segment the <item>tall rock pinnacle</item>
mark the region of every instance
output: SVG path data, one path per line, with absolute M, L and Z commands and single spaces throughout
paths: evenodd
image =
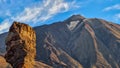
M 5 54 L 5 58 L 7 62 L 11 64 L 13 67 L 14 68 L 33 68 L 33 67 L 35 63 L 34 59 L 36 55 L 36 36 L 35 32 L 31 27 L 26 24 L 21 23 L 17 22 L 14 22 L 10 28 L 8 35 L 6 39 L 6 47 L 7 53 Z

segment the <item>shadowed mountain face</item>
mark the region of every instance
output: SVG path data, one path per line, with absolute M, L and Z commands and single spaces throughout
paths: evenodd
M 120 66 L 120 29 L 120 25 L 111 23 L 101 19 L 91 18 L 93 19 L 87 19 L 79 15 L 73 15 L 73 16 L 62 22 L 57 22 L 53 24 L 49 25 L 45 25 L 37 27 L 34 28 L 36 32 L 36 36 L 37 40 L 36 44 L 37 53 L 36 60 L 42 62 L 55 68 L 95 68 L 119 68 Z M 7 34 L 7 33 L 0 35 L 0 42 L 3 44 L 0 44 L 0 52 L 3 54 L 5 51 L 5 47 L 4 40 Z

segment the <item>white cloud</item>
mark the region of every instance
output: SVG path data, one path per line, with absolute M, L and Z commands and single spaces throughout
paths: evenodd
M 118 17 L 120 20 L 120 13 L 115 16 Z
M 0 25 L 0 34 L 5 32 L 9 30 L 7 29 L 11 26 L 10 25 L 8 20 L 4 20 Z
M 70 10 L 70 9 L 74 7 L 77 8 L 80 6 L 77 6 L 74 0 L 71 2 L 66 2 L 63 0 L 43 0 L 43 2 L 33 6 L 34 7 L 29 7 L 25 8 L 23 12 L 18 15 L 19 16 L 15 17 L 11 18 L 17 21 L 24 22 L 30 22 L 37 23 L 35 22 L 45 21 L 49 19 L 55 15 L 59 13 L 66 12 Z
M 114 17 L 116 21 L 119 21 L 120 19 L 120 13 L 119 13 L 114 16 Z
M 57 14 L 60 13 L 66 12 L 76 8 L 77 8 L 81 7 L 76 3 L 76 0 L 71 1 L 59 0 L 46 0 L 40 1 L 36 3 L 32 3 L 32 4 L 28 6 L 29 5 L 25 5 L 25 3 L 29 3 L 29 0 L 27 1 L 23 4 L 24 8 L 21 12 L 18 10 L 17 9 L 19 8 L 15 7 L 14 8 L 14 10 L 12 7 L 12 11 L 11 9 L 10 11 L 11 7 L 8 6 L 10 5 L 7 6 L 9 9 L 7 12 L 5 8 L 5 13 L 4 10 L 2 14 L 4 13 L 6 14 L 2 16 L 8 16 L 8 18 L 3 21 L 2 20 L 2 24 L 0 24 L 0 34 L 4 32 L 8 31 L 9 28 L 12 23 L 12 21 L 17 21 L 26 23 L 31 25 L 35 25 L 36 23 L 45 21 L 51 18 Z M 17 6 L 15 5 L 14 4 L 13 2 L 15 1 L 12 1 L 9 3 L 13 5 L 10 6 Z M 21 7 L 23 5 L 20 3 L 24 3 L 20 1 L 19 3 L 18 1 L 15 3 L 20 4 Z M 8 0 L 0 0 L 0 2 L 5 2 Z M 14 11 L 14 12 L 13 14 L 13 9 Z M 23 1 L 25 0 L 21 0 Z M 31 4 L 31 1 L 30 2 Z
M 120 10 L 120 4 L 117 4 L 109 7 L 107 7 L 104 9 L 102 10 L 105 11 L 116 10 Z

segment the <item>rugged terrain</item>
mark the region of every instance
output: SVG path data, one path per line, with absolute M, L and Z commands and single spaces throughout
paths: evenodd
M 83 16 L 78 15 L 74 15 L 69 18 L 63 21 L 54 23 L 49 25 L 45 25 L 36 27 L 34 29 L 36 32 L 36 54 L 36 61 L 41 63 L 41 62 L 48 65 L 53 67 L 54 68 L 120 68 L 120 30 L 120 26 L 119 24 L 115 24 L 101 19 L 93 18 L 88 19 L 83 17 Z M 7 36 L 7 33 L 5 33 L 0 35 L 0 43 L 1 41 L 0 48 L 0 53 L 4 55 L 5 51 L 5 45 L 4 41 L 6 36 Z
M 35 59 L 34 61 L 36 54 L 36 36 L 35 32 L 29 25 L 22 23 L 17 22 L 13 22 L 12 26 L 10 28 L 7 36 L 5 40 L 6 46 L 6 51 L 5 58 L 7 62 L 11 64 L 13 68 L 33 68 L 35 64 Z

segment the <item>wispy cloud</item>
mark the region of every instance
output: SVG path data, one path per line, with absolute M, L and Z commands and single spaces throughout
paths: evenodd
M 59 13 L 66 12 L 70 10 L 71 8 L 76 7 L 77 8 L 78 7 L 75 2 L 75 1 L 70 2 L 66 2 L 63 0 L 43 0 L 43 2 L 33 6 L 34 7 L 29 7 L 25 8 L 23 12 L 21 13 L 19 13 L 21 14 L 16 17 L 12 19 L 22 22 L 31 22 L 35 23 L 41 21 L 45 21 L 49 19 L 55 15 Z
M 8 31 L 8 29 L 10 26 L 10 25 L 8 20 L 4 20 L 0 25 L 0 34 L 4 32 Z
M 119 13 L 115 15 L 114 16 L 115 21 L 116 19 L 116 22 L 120 21 L 120 13 Z
M 5 4 L 1 3 L 0 8 L 2 8 L 2 11 L 0 11 L 0 15 L 3 15 L 0 17 L 5 17 L 6 19 L 2 21 L 2 24 L 0 24 L 0 33 L 6 32 L 14 20 L 15 21 L 23 22 L 25 23 L 34 25 L 35 24 L 41 22 L 43 22 L 51 18 L 60 13 L 63 13 L 71 10 L 77 8 L 81 7 L 78 5 L 77 4 L 76 0 L 69 1 L 61 0 L 44 0 L 36 2 L 33 1 L 35 0 L 27 0 L 23 1 L 25 0 L 16 1 L 10 0 L 9 2 L 6 0 L 0 0 L 0 2 L 5 2 L 3 3 Z M 28 3 L 29 3 L 29 5 L 25 5 Z M 6 8 L 3 7 L 7 6 L 6 7 Z
M 120 19 L 120 13 L 118 14 L 115 15 L 115 16 Z
M 107 7 L 104 9 L 102 10 L 105 11 L 116 10 L 120 10 L 120 4 L 118 4 L 111 6 Z

